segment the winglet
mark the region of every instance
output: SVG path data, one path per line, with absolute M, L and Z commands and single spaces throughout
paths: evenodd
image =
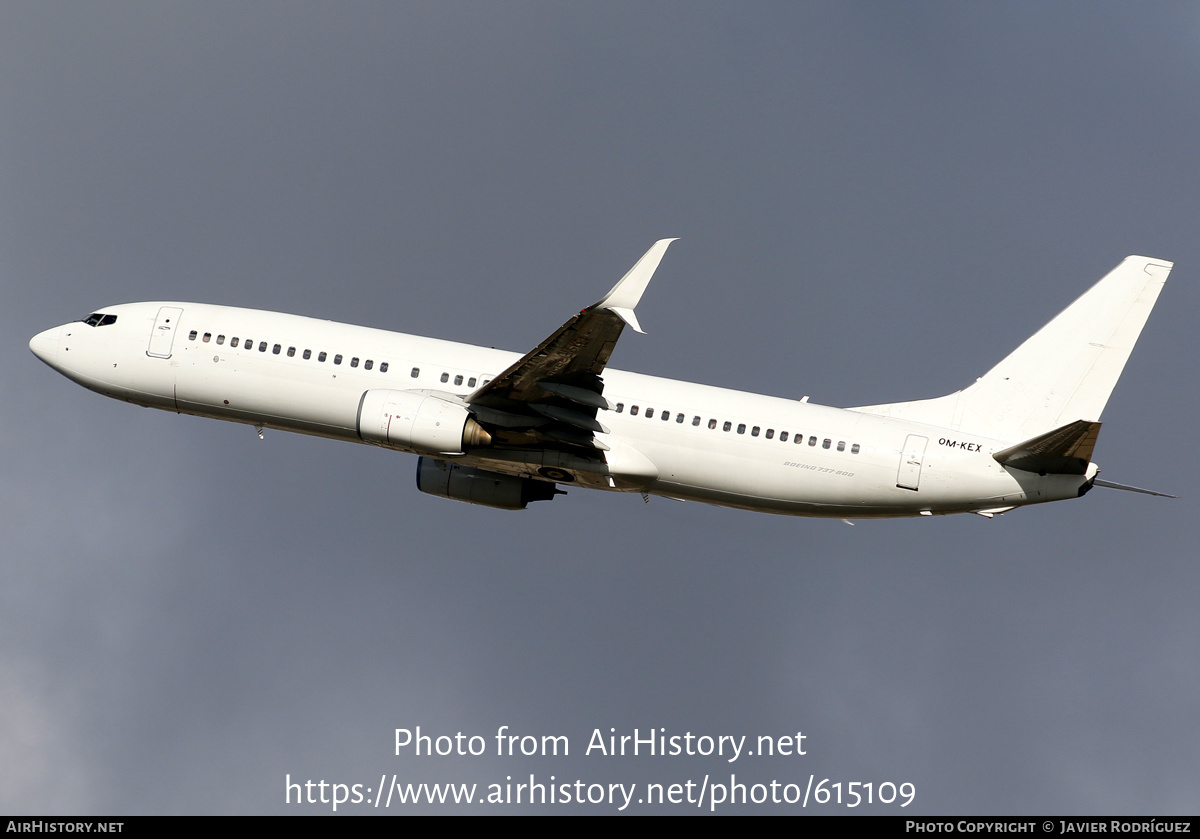
M 657 240 L 605 297 L 590 308 L 610 310 L 639 333 L 643 333 L 633 312 L 657 268 L 667 248 L 676 238 Z

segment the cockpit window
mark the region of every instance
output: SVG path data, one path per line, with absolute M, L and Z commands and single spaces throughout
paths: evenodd
M 117 316 L 112 314 L 92 313 L 81 322 L 93 327 L 110 325 L 116 322 Z

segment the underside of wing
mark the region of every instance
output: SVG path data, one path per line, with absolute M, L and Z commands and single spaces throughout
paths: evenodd
M 609 431 L 600 418 L 600 412 L 614 407 L 604 395 L 603 371 L 626 324 L 641 331 L 633 311 L 672 239 L 658 241 L 602 300 L 575 315 L 543 342 L 491 381 L 465 399 L 476 421 L 492 436 L 487 457 L 498 456 L 543 462 L 545 452 L 559 452 L 567 458 L 553 459 L 558 463 L 595 464 L 602 472 L 608 445 L 596 437 Z

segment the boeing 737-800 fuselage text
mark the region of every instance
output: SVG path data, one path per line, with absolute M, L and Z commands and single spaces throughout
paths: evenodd
M 842 517 L 888 517 L 973 512 L 990 516 L 1021 505 L 1077 497 L 1099 483 L 1092 458 L 1099 416 L 1172 266 L 1165 261 L 1132 256 L 973 386 L 940 399 L 844 409 L 607 369 L 608 358 L 625 325 L 641 331 L 633 311 L 671 240 L 660 240 L 600 302 L 580 312 L 529 354 L 521 354 L 285 314 L 196 303 L 156 302 L 116 305 L 33 337 L 29 347 L 44 362 L 89 389 L 144 406 L 381 446 L 420 455 L 417 479 L 420 490 L 455 499 L 515 510 L 554 496 L 558 485 L 647 493 L 773 513 Z

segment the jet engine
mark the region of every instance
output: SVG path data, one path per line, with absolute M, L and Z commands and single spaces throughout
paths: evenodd
M 365 442 L 408 451 L 461 454 L 468 448 L 490 445 L 492 437 L 472 417 L 465 405 L 422 392 L 373 389 L 365 392 L 361 398 L 356 422 L 358 435 Z
M 552 483 L 499 473 L 431 458 L 420 457 L 417 470 L 417 486 L 420 491 L 434 495 L 475 504 L 511 510 L 524 509 L 532 501 L 550 500 L 557 494 L 566 494 Z

